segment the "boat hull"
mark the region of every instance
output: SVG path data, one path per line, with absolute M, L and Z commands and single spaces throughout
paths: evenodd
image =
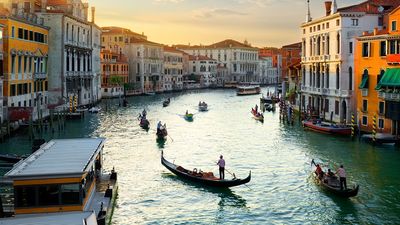
M 342 190 L 340 190 L 340 187 L 334 187 L 330 186 L 323 181 L 324 180 L 319 179 L 315 173 L 316 172 L 313 172 L 313 176 L 316 183 L 319 186 L 324 190 L 337 196 L 348 198 L 357 196 L 357 195 L 359 191 L 359 185 L 355 185 L 352 189 Z
M 321 124 L 314 124 L 313 122 L 309 121 L 303 121 L 303 127 L 311 130 L 317 132 L 326 134 L 341 135 L 350 135 L 351 133 L 351 127 L 340 127 L 328 126 L 324 126 Z
M 200 177 L 189 175 L 190 174 L 183 172 L 185 171 L 189 171 L 181 167 L 179 167 L 183 169 L 183 171 L 177 170 L 178 166 L 168 161 L 163 157 L 163 153 L 162 152 L 161 161 L 162 165 L 163 165 L 170 171 L 179 177 L 184 179 L 204 185 L 212 187 L 227 188 L 242 185 L 247 183 L 250 182 L 251 178 L 251 171 L 248 177 L 244 179 L 224 180 L 216 179 L 210 180 L 212 179 L 204 179 Z

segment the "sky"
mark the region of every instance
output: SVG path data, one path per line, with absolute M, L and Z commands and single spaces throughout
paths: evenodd
M 96 7 L 96 23 L 100 26 L 117 26 L 127 28 L 138 33 L 144 33 L 152 41 L 165 44 L 189 44 L 194 45 L 201 44 L 205 45 L 228 39 L 234 39 L 242 42 L 246 40 L 254 46 L 261 47 L 271 46 L 278 47 L 300 41 L 300 24 L 305 21 L 307 10 L 306 0 L 88 0 L 89 4 Z M 310 0 L 312 18 L 319 18 L 325 14 L 324 0 Z M 362 1 L 358 0 L 336 0 L 339 7 L 347 6 Z

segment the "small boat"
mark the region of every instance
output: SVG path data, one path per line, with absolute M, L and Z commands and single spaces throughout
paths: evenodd
M 98 113 L 102 110 L 98 107 L 93 107 L 88 110 L 90 113 Z
M 204 102 L 200 104 L 199 103 L 198 109 L 199 107 L 199 111 L 203 112 L 208 111 L 208 105 Z
M 164 157 L 163 152 L 161 154 L 161 163 L 170 171 L 179 177 L 187 180 L 214 187 L 226 188 L 231 187 L 242 185 L 250 182 L 251 178 L 251 170 L 248 176 L 244 179 L 239 179 L 235 178 L 231 180 L 225 180 L 227 179 L 222 180 L 214 176 L 212 172 L 202 172 L 200 169 L 198 172 L 196 168 L 191 171 L 167 161 Z
M 238 96 L 253 95 L 257 95 L 261 93 L 261 89 L 260 86 L 239 86 L 237 89 L 237 94 Z
M 253 116 L 254 119 L 260 121 L 260 122 L 264 122 L 264 118 L 263 114 L 262 114 L 258 112 L 254 109 L 252 109 L 251 112 Z
M 273 104 L 267 103 L 264 104 L 264 109 L 269 112 L 274 111 L 275 111 L 275 106 L 274 108 Z
M 152 96 L 153 96 L 157 93 L 153 92 L 146 92 L 145 95 Z
M 355 197 L 358 193 L 359 189 L 359 185 L 354 185 L 354 187 L 350 189 L 342 190 L 341 189 L 339 180 L 334 178 L 326 178 L 325 176 L 321 179 L 319 178 L 315 172 L 313 172 L 313 176 L 316 183 L 325 190 L 329 192 L 338 196 L 347 198 L 351 197 Z
M 316 132 L 327 134 L 342 135 L 350 135 L 351 133 L 351 127 L 346 125 L 338 125 L 330 123 L 323 122 L 316 120 L 306 120 L 302 122 L 304 128 L 306 128 Z
M 163 107 L 165 107 L 169 106 L 170 102 L 170 98 L 169 98 L 163 102 Z
M 187 114 L 185 114 L 185 119 L 189 121 L 192 121 L 194 116 L 193 114 L 189 113 Z
M 159 128 L 161 129 L 158 129 L 156 135 L 157 135 L 157 139 L 165 139 L 168 135 L 168 133 L 165 125 L 164 125 Z
M 280 99 L 274 96 L 269 96 L 265 97 L 263 96 L 260 98 L 260 102 L 263 103 L 273 104 L 274 103 L 279 103 Z
M 139 124 L 141 128 L 145 129 L 149 129 L 150 125 L 150 122 L 145 118 L 141 118 L 140 120 L 140 124 Z

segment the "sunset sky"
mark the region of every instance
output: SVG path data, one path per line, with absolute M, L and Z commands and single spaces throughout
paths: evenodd
M 119 26 L 127 28 L 139 33 L 144 32 L 151 41 L 167 44 L 210 44 L 225 39 L 230 38 L 240 41 L 248 40 L 253 45 L 258 47 L 271 46 L 280 46 L 300 41 L 300 32 L 299 25 L 305 21 L 307 9 L 306 0 L 88 0 L 91 6 L 96 6 L 96 23 L 100 26 Z M 313 19 L 324 15 L 324 0 L 311 0 L 311 11 Z M 360 0 L 338 0 L 338 6 L 341 7 L 360 2 Z

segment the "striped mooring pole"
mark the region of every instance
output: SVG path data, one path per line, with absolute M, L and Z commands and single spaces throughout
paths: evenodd
M 376 121 L 377 118 L 376 113 L 373 118 L 373 128 L 372 132 L 373 140 L 374 145 L 376 142 L 376 128 L 377 130 Z
M 354 112 L 351 117 L 351 137 L 354 138 L 355 134 L 355 117 Z

